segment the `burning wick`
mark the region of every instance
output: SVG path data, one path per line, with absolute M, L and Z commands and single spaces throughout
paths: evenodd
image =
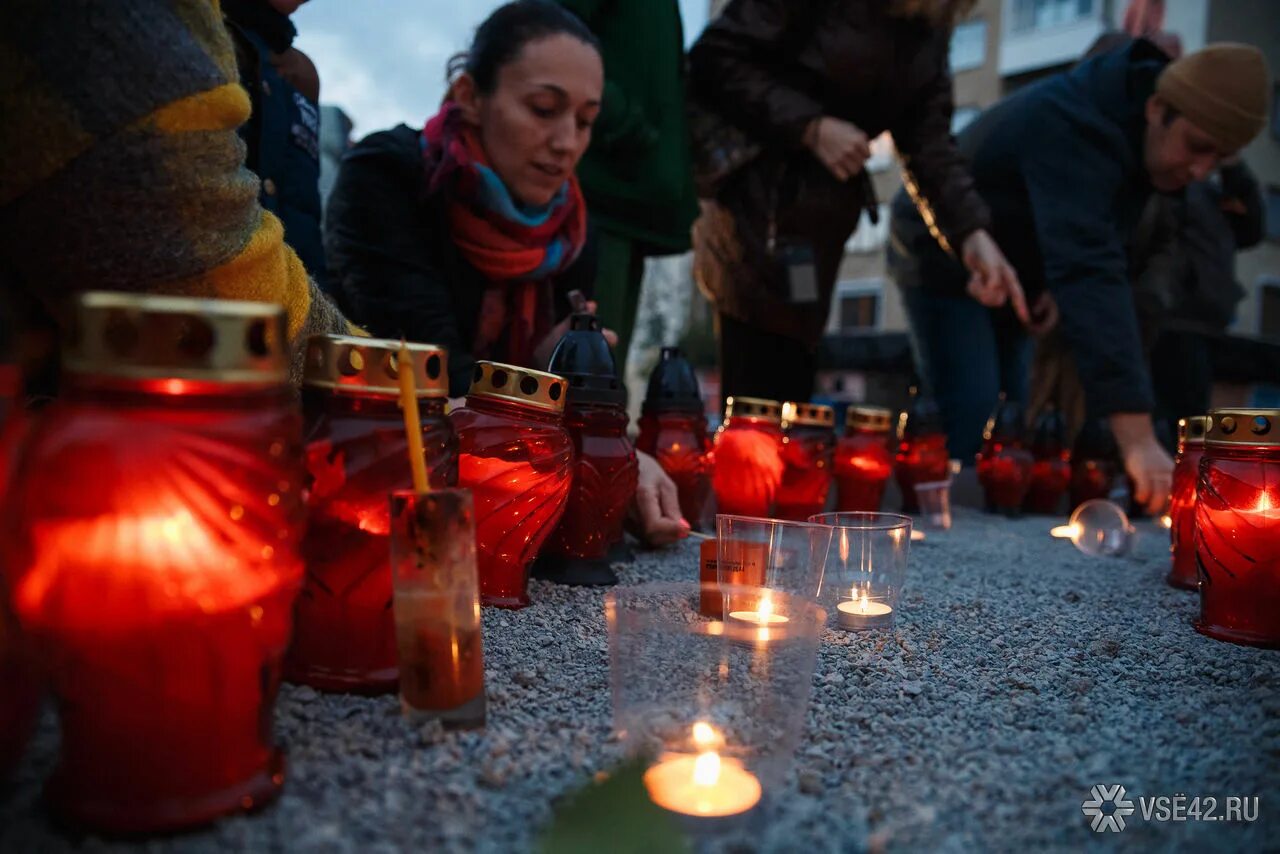
M 1050 535 L 1055 538 L 1072 539 L 1077 536 L 1079 532 L 1079 528 L 1078 524 L 1068 524 L 1054 527 L 1050 530 Z

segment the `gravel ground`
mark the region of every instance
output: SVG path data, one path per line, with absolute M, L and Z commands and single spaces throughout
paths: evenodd
M 1134 558 L 1095 561 L 1048 537 L 1045 517 L 1008 521 L 961 509 L 954 529 L 913 547 L 902 615 L 892 633 L 854 636 L 829 631 L 821 649 L 806 732 L 787 791 L 773 803 L 762 834 L 733 847 L 742 850 L 790 851 L 1075 849 L 1090 843 L 1175 849 L 1267 849 L 1280 831 L 1280 653 L 1213 642 L 1190 629 L 1198 599 L 1164 585 L 1167 557 L 1164 534 L 1148 524 Z M 282 799 L 258 815 L 227 819 L 204 831 L 146 843 L 147 850 L 500 851 L 530 849 L 555 800 L 620 758 L 611 736 L 606 637 L 600 591 L 533 583 L 534 606 L 519 612 L 485 611 L 489 723 L 482 732 L 445 734 L 435 725 L 413 728 L 401 721 L 396 700 L 320 695 L 308 688 L 284 687 L 278 709 L 278 734 L 289 753 L 289 776 Z M 1214 796 L 1259 795 L 1261 814 L 1255 823 L 1143 821 L 1136 812 L 1120 834 L 1093 835 L 1080 806 L 1094 784 L 1122 784 L 1130 797 L 1159 795 Z M 0 850 L 27 852 L 80 846 L 100 850 L 130 847 L 60 834 L 38 808 L 38 790 L 56 752 L 56 730 L 48 718 L 9 789 L 0 795 Z M 621 573 L 624 583 L 695 578 L 696 542 L 669 551 L 643 554 Z

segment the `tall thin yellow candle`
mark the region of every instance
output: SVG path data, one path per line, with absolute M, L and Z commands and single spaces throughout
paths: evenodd
M 408 452 L 414 490 L 420 494 L 429 492 L 430 488 L 425 465 L 420 418 L 417 399 L 413 366 L 409 348 L 403 338 L 397 357 L 397 371 L 400 390 L 400 399 L 408 442 Z

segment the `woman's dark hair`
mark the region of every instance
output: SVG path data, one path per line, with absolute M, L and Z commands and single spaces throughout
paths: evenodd
M 517 57 L 526 44 L 545 37 L 562 34 L 571 36 L 601 52 L 599 41 L 577 16 L 550 0 L 515 0 L 500 7 L 478 26 L 468 51 L 451 57 L 447 66 L 447 79 L 452 82 L 463 71 L 472 76 L 480 93 L 489 94 L 495 89 L 499 70 Z

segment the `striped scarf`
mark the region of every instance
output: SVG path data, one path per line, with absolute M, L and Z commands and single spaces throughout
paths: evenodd
M 538 368 L 546 366 L 531 364 L 532 352 L 553 323 L 550 290 L 544 284 L 573 264 L 581 252 L 586 238 L 586 205 L 576 178 L 572 174 L 548 205 L 534 208 L 518 203 L 495 171 L 490 167 L 475 130 L 463 121 L 459 107 L 447 101 L 439 112 L 428 121 L 420 137 L 430 196 L 440 191 L 447 193 L 449 224 L 452 240 L 465 259 L 492 283 L 484 295 L 472 353 L 479 358 L 500 358 L 515 364 Z

